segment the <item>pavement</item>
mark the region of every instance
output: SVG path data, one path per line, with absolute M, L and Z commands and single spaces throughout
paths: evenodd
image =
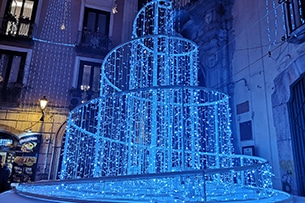
M 293 196 L 292 198 L 292 202 L 295 203 L 305 203 L 305 197 L 299 196 Z

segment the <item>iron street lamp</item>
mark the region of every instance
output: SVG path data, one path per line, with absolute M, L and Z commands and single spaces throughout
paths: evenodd
M 43 96 L 39 101 L 40 106 L 42 113 L 42 118 L 41 116 L 40 121 L 44 121 L 45 113 L 44 111 L 48 103 L 48 99 L 47 101 L 46 96 Z

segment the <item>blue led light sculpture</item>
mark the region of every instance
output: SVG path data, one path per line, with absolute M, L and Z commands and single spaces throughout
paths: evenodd
M 196 44 L 175 34 L 174 29 L 172 4 L 168 1 L 156 0 L 147 4 L 137 15 L 133 25 L 133 39 L 113 49 L 105 58 L 103 63 L 100 84 L 100 97 L 90 101 L 72 110 L 69 116 L 61 176 L 62 181 L 21 185 L 16 189 L 22 194 L 50 198 L 63 201 L 80 200 L 84 201 L 131 202 L 171 202 L 246 201 L 250 200 L 267 202 L 286 199 L 290 196 L 272 189 L 270 166 L 265 160 L 257 157 L 234 155 L 231 137 L 228 96 L 219 92 L 198 86 L 197 64 L 198 50 Z

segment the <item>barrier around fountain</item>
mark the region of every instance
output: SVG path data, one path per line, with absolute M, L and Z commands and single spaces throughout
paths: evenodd
M 22 184 L 18 186 L 16 190 L 18 194 L 29 197 L 49 201 L 76 202 L 240 202 L 290 202 L 290 197 L 288 194 L 274 190 L 270 186 L 269 178 L 271 174 L 269 170 L 270 166 L 261 158 L 238 155 L 234 155 L 233 159 L 239 163 L 243 163 L 246 165 L 235 166 L 231 168 L 224 168 L 201 170 L 180 171 L 163 173 L 119 176 L 112 176 L 96 178 L 54 181 L 40 182 L 29 184 Z M 214 156 L 207 154 L 205 156 Z

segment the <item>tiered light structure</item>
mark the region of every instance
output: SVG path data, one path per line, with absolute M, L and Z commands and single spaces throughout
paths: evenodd
M 68 141 L 63 172 L 63 178 L 68 179 L 80 177 L 96 177 L 114 175 L 147 174 L 161 172 L 182 171 L 193 169 L 201 169 L 223 165 L 230 166 L 230 157 L 220 157 L 220 154 L 232 154 L 230 135 L 227 99 L 226 95 L 197 87 L 197 58 L 198 50 L 196 45 L 192 42 L 174 35 L 173 27 L 172 16 L 171 4 L 167 2 L 158 2 L 154 1 L 140 11 L 134 24 L 133 40 L 115 48 L 104 60 L 102 71 L 100 98 L 92 101 L 78 110 L 74 110 L 70 117 Z M 212 153 L 216 156 L 206 161 L 206 152 Z M 93 158 L 87 164 L 83 161 L 87 157 Z M 79 153 L 75 157 L 75 148 Z M 150 16 L 156 17 L 149 20 Z
M 173 21 L 173 13 L 171 1 L 156 0 L 147 4 L 138 14 L 135 19 L 132 40 L 113 49 L 103 61 L 100 88 L 100 97 L 78 107 L 70 113 L 60 182 L 49 182 L 21 185 L 16 189 L 22 194 L 51 198 L 63 201 L 80 200 L 84 201 L 131 202 L 193 202 L 253 200 L 274 201 L 278 198 L 282 200 L 289 196 L 283 193 L 275 192 L 272 188 L 270 167 L 264 159 L 248 156 L 234 155 L 231 141 L 230 118 L 227 95 L 219 92 L 198 86 L 197 69 L 198 48 L 193 42 L 175 35 Z

